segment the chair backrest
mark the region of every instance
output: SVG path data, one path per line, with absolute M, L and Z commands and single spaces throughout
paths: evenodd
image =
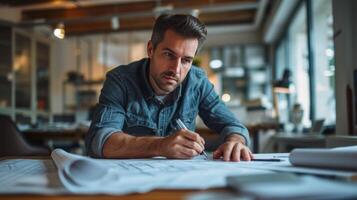
M 15 123 L 9 116 L 5 115 L 0 115 L 0 157 L 5 156 L 29 156 L 31 155 L 36 156 L 49 155 L 49 150 L 45 148 L 41 147 L 34 146 L 28 143 L 22 135 L 20 131 L 18 129 Z

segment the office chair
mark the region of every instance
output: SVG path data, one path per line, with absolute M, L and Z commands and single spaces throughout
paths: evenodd
M 0 129 L 1 127 L 0 134 L 0 157 L 7 156 L 48 156 L 50 153 L 49 149 L 44 148 L 46 147 L 41 147 L 32 145 L 26 141 L 17 127 L 15 123 L 9 116 L 5 115 L 0 115 Z

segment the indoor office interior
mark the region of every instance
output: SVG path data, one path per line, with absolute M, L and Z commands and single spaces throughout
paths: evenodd
M 75 153 L 85 154 L 84 139 L 90 124 L 107 72 L 116 67 L 147 57 L 146 49 L 155 17 L 163 13 L 182 13 L 194 15 L 206 24 L 208 32 L 207 39 L 203 47 L 194 59 L 193 64 L 203 69 L 222 100 L 240 121 L 244 123 L 249 130 L 251 140 L 250 147 L 254 153 L 266 153 L 289 152 L 295 148 L 318 148 L 344 146 L 357 144 L 357 34 L 357 2 L 350 0 L 232 0 L 218 1 L 196 0 L 191 1 L 159 0 L 134 1 L 124 0 L 104 0 L 22 1 L 0 0 L 0 119 L 0 141 L 2 148 L 1 156 L 46 155 L 54 148 L 62 148 Z M 208 129 L 199 117 L 196 118 L 196 132 L 202 135 L 213 148 L 219 140 L 218 134 Z

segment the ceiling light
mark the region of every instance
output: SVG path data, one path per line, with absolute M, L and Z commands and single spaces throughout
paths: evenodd
M 228 102 L 232 99 L 231 98 L 230 94 L 226 93 L 222 95 L 222 99 L 224 102 Z
M 191 10 L 191 13 L 190 14 L 195 17 L 198 18 L 200 11 L 199 9 L 195 9 Z
M 64 39 L 65 35 L 65 28 L 63 23 L 59 23 L 54 30 L 53 33 L 56 37 L 60 39 Z
M 222 67 L 223 66 L 223 62 L 221 60 L 217 59 L 213 60 L 212 60 L 209 65 L 211 65 L 209 66 L 213 69 L 218 69 Z

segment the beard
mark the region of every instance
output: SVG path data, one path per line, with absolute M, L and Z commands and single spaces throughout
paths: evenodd
M 180 83 L 180 79 L 179 74 L 177 74 L 171 71 L 166 71 L 162 73 L 159 76 L 153 77 L 153 81 L 154 80 L 157 87 L 161 90 L 167 94 L 175 90 L 179 84 Z

